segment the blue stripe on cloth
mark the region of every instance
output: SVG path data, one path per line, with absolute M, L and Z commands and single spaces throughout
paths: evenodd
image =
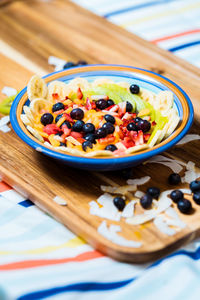
M 18 203 L 20 205 L 24 207 L 29 207 L 34 205 L 33 201 L 32 203 L 29 199 L 22 201 Z
M 135 10 L 142 9 L 142 8 L 156 5 L 164 4 L 166 3 L 176 1 L 174 0 L 162 0 L 158 1 L 154 1 L 150 2 L 137 5 L 128 7 L 123 9 L 118 10 L 111 12 L 110 12 L 104 15 L 105 18 L 108 18 L 114 15 L 118 15 L 119 14 L 124 13 Z
M 200 41 L 196 41 L 192 42 L 180 45 L 181 46 L 178 46 L 168 49 L 169 51 L 174 52 L 182 49 L 191 47 L 197 45 L 199 45 L 200 43 Z
M 27 294 L 19 297 L 17 300 L 32 300 L 43 299 L 47 297 L 53 296 L 53 295 L 65 292 L 71 292 L 76 291 L 80 292 L 97 291 L 102 291 L 115 289 L 123 287 L 132 282 L 132 279 L 123 281 L 116 282 L 104 283 L 92 282 L 88 282 L 73 284 L 54 288 L 41 291 L 39 291 Z
M 49 289 L 39 291 L 26 294 L 21 296 L 16 299 L 18 300 L 31 300 L 42 299 L 58 294 L 66 292 L 88 292 L 97 291 L 102 292 L 106 290 L 112 290 L 124 287 L 139 278 L 139 276 L 138 276 L 122 281 L 105 283 L 95 282 L 87 282 L 74 284 L 63 286 L 56 287 Z M 148 267 L 146 269 L 152 268 L 157 266 L 167 259 L 171 258 L 175 256 L 184 255 L 194 260 L 196 260 L 200 259 L 200 247 L 194 252 L 183 250 L 181 250 L 177 252 L 171 254 L 166 257 L 159 260 L 152 264 Z

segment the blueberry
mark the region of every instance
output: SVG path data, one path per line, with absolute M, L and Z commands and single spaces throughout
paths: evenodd
M 138 131 L 137 125 L 134 123 L 132 122 L 127 125 L 127 130 L 130 131 Z
M 100 99 L 96 101 L 96 106 L 97 108 L 102 110 L 106 108 L 107 108 L 107 101 L 104 99 Z
M 107 107 L 109 107 L 115 104 L 113 100 L 112 99 L 108 99 L 110 100 L 107 100 Z
M 192 192 L 199 191 L 200 189 L 200 181 L 196 180 L 194 182 L 193 180 L 190 184 L 190 188 Z
M 63 69 L 66 69 L 76 66 L 76 64 L 72 62 L 67 62 L 63 67 Z
M 66 144 L 62 142 L 61 142 L 60 141 L 60 146 L 64 146 L 65 148 Z
M 104 114 L 104 119 L 108 122 L 114 124 L 115 124 L 115 119 L 112 115 L 108 114 L 106 114 L 105 116 Z
M 152 200 L 153 200 L 151 195 L 149 194 L 145 194 L 145 195 L 141 197 L 140 202 L 141 206 L 145 209 L 149 208 L 152 204 Z
M 107 130 L 106 129 L 101 127 L 102 128 L 97 129 L 96 134 L 96 138 L 98 139 L 103 138 L 107 136 Z
M 175 173 L 172 173 L 168 178 L 168 180 L 169 184 L 174 185 L 176 185 L 180 183 L 181 182 L 181 178 L 179 174 Z
M 137 123 L 141 120 L 143 120 L 143 119 L 139 117 L 135 117 L 137 118 L 134 118 L 134 122 Z
M 137 124 L 138 130 L 142 130 L 143 132 L 147 132 L 151 129 L 151 125 L 150 122 L 149 122 L 146 120 L 139 120 L 139 122 Z
M 119 211 L 122 211 L 124 209 L 125 205 L 125 200 L 121 197 L 115 197 L 113 200 L 114 205 L 118 208 Z
M 87 65 L 88 63 L 84 60 L 79 60 L 77 63 L 77 65 Z
M 79 132 L 81 132 L 83 129 L 84 124 L 86 124 L 81 120 L 79 120 L 75 122 L 72 127 L 72 131 Z
M 88 151 L 87 150 L 88 147 L 92 149 L 93 148 L 93 144 L 89 141 L 85 141 L 82 143 L 82 147 L 84 151 Z
M 94 133 L 95 131 L 95 126 L 91 123 L 87 123 L 85 124 L 84 124 L 83 128 L 83 132 L 88 133 Z
M 74 119 L 78 120 L 82 120 L 84 116 L 84 114 L 83 110 L 79 108 L 74 108 L 76 109 L 73 109 L 70 113 L 71 118 Z
M 114 144 L 110 144 L 106 146 L 105 149 L 105 150 L 112 151 L 112 152 L 118 149 L 117 148 Z
M 59 114 L 59 116 L 58 114 L 56 118 L 55 119 L 56 124 L 57 123 L 63 115 L 64 114 Z
M 196 204 L 200 205 L 200 191 L 195 191 L 193 195 L 193 200 L 194 200 Z
M 134 94 L 138 94 L 140 91 L 140 89 L 138 85 L 134 84 L 130 85 L 130 89 L 129 87 L 131 93 Z
M 40 120 L 43 125 L 51 124 L 53 121 L 53 115 L 49 113 L 46 113 L 42 115 Z
M 156 187 L 149 187 L 147 190 L 147 194 L 148 194 L 153 198 L 158 199 L 158 198 L 160 194 L 160 189 Z
M 109 122 L 105 123 L 104 123 L 102 127 L 103 128 L 107 130 L 107 134 L 111 134 L 114 133 L 115 129 L 115 126 Z
M 178 205 L 177 205 L 179 210 L 183 213 L 186 214 L 190 212 L 192 207 L 191 202 L 189 200 L 182 198 L 184 199 L 182 199 L 178 201 Z
M 172 200 L 176 203 L 180 200 L 183 199 L 184 193 L 183 195 L 182 191 L 179 190 L 175 190 L 171 192 L 170 196 Z
M 84 138 L 86 141 L 90 141 L 91 143 L 96 144 L 96 135 L 92 133 L 89 133 L 85 135 Z
M 131 103 L 127 101 L 126 104 L 126 112 L 132 112 L 133 108 L 132 104 Z
M 71 129 L 71 125 L 69 121 L 64 121 L 60 127 L 61 127 L 61 130 L 63 126 L 66 125 L 68 129 Z
M 54 112 L 64 109 L 64 104 L 62 102 L 58 102 L 54 104 L 52 108 L 52 112 Z

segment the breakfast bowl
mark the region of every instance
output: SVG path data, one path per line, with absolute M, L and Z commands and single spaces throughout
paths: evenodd
M 33 77 L 27 86 L 18 94 L 13 103 L 11 108 L 10 115 L 11 125 L 18 136 L 26 143 L 37 151 L 54 159 L 63 164 L 80 169 L 101 171 L 122 169 L 135 166 L 147 160 L 155 155 L 159 154 L 169 149 L 181 140 L 191 127 L 193 120 L 193 107 L 189 98 L 183 90 L 176 84 L 165 77 L 150 71 L 133 67 L 117 65 L 86 65 L 52 73 L 44 77 L 44 80 L 37 77 Z M 59 120 L 55 124 L 56 109 L 40 110 L 34 118 L 34 120 L 39 120 L 37 124 L 32 125 L 34 112 L 31 116 L 31 109 L 35 106 L 42 108 L 38 103 L 42 104 L 45 100 L 41 98 L 41 93 L 49 96 L 49 90 L 51 90 L 50 96 L 51 100 L 46 101 L 55 101 L 56 106 L 62 101 L 66 104 L 64 109 L 59 110 L 62 121 L 63 116 L 72 116 L 71 110 L 76 107 L 80 107 L 87 115 L 89 109 L 82 104 L 84 92 L 81 82 L 85 82 L 90 86 L 95 83 L 95 87 L 98 92 L 89 95 L 91 103 L 95 103 L 96 111 L 91 107 L 91 113 L 98 115 L 102 112 L 103 115 L 98 124 L 92 114 L 89 122 L 95 121 L 96 133 L 100 125 L 104 127 L 104 117 L 106 113 L 115 116 L 119 123 L 114 128 L 122 135 L 121 131 L 126 117 L 127 117 L 124 136 L 119 138 L 117 143 L 114 146 L 114 150 L 108 151 L 104 139 L 96 140 L 90 147 L 81 149 L 85 136 L 82 134 L 81 138 L 77 139 L 77 147 L 73 142 L 75 135 L 69 137 L 62 132 L 57 132 L 57 140 L 54 140 L 55 144 L 64 137 L 69 140 L 61 147 L 56 147 L 52 146 L 51 142 L 55 135 L 44 130 L 47 121 L 41 119 L 41 114 L 51 115 L 53 126 L 61 126 Z M 65 88 L 71 86 L 70 84 L 75 81 L 80 83 L 76 96 L 77 100 L 69 108 L 66 103 L 70 103 L 74 101 L 71 96 L 62 95 L 62 97 L 56 92 L 57 85 L 61 85 Z M 108 94 L 114 97 L 122 99 L 122 102 L 115 103 L 106 109 L 100 109 L 97 105 L 97 99 L 111 100 L 109 96 L 105 95 L 105 82 L 106 88 L 110 87 Z M 142 121 L 151 124 L 149 132 L 139 130 L 138 121 L 142 119 Z M 124 101 L 131 103 L 125 99 L 126 94 L 132 100 L 131 111 L 128 112 L 127 105 L 123 105 Z M 97 148 L 98 143 L 104 143 L 105 147 L 100 150 L 95 152 L 91 147 Z M 127 130 L 130 121 L 137 128 L 136 131 Z M 125 142 L 129 139 L 131 143 L 130 149 L 126 148 Z M 41 89 L 38 85 L 39 80 L 43 80 L 44 88 Z M 141 132 L 143 143 L 138 142 L 138 136 Z M 120 115 L 122 107 L 126 110 Z M 77 122 L 78 118 L 76 118 L 72 122 Z M 72 147 L 66 146 L 68 142 Z M 37 86 L 37 92 L 33 89 Z M 61 100 L 56 100 L 58 96 Z M 141 107 L 141 103 L 146 105 Z M 108 134 L 109 138 L 113 135 Z

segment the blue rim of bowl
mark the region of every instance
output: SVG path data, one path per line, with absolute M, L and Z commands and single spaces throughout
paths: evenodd
M 186 98 L 189 109 L 188 121 L 182 131 L 172 140 L 164 145 L 160 147 L 147 152 L 135 154 L 129 156 L 119 157 L 114 157 L 98 158 L 94 157 L 90 158 L 67 154 L 59 152 L 54 151 L 49 148 L 45 147 L 36 141 L 28 137 L 25 132 L 21 128 L 17 120 L 16 113 L 17 107 L 22 97 L 27 91 L 27 87 L 24 88 L 16 97 L 12 104 L 10 112 L 10 119 L 13 129 L 20 138 L 26 143 L 34 149 L 38 148 L 42 148 L 42 153 L 47 155 L 53 158 L 60 160 L 91 165 L 96 164 L 94 165 L 108 164 L 110 160 L 111 164 L 121 164 L 136 161 L 143 161 L 148 159 L 153 156 L 161 153 L 167 150 L 179 142 L 183 138 L 190 128 L 193 122 L 194 114 L 193 106 L 191 101 L 187 94 L 182 90 L 183 89 L 171 80 L 162 75 L 156 73 L 149 70 L 144 69 L 125 65 L 105 64 L 96 64 L 94 65 L 81 66 L 70 68 L 72 69 L 76 69 L 88 67 L 104 66 L 111 67 L 119 67 L 130 68 L 134 71 L 135 70 L 140 70 L 157 76 L 162 78 L 170 83 L 176 87 L 184 96 Z M 60 73 L 67 70 L 60 70 L 62 71 L 53 72 L 42 77 L 45 79 L 52 75 Z

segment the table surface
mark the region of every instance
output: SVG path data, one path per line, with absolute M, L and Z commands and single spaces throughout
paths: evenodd
M 200 69 L 144 40 L 109 22 L 78 6 L 71 2 L 62 0 L 57 0 L 49 2 L 29 0 L 31 1 L 2 1 L 0 8 L 0 63 L 1 67 L 0 76 L 0 88 L 4 86 L 11 86 L 20 89 L 24 87 L 32 73 L 36 73 L 43 75 L 53 71 L 55 67 L 48 65 L 48 56 L 53 55 L 59 57 L 67 61 L 77 61 L 80 59 L 86 60 L 90 63 L 114 63 L 131 65 L 152 70 L 162 74 L 177 82 L 190 96 L 195 108 L 195 124 L 192 129 L 192 132 L 197 133 L 200 114 L 198 107 L 200 78 Z M 171 154 L 181 155 L 186 161 L 190 159 L 191 151 L 193 152 L 192 159 L 195 163 L 199 163 L 199 152 L 198 147 L 191 147 L 191 145 L 186 145 L 184 149 L 171 150 Z M 111 262 L 108 258 L 102 257 L 100 253 L 96 252 L 75 237 L 73 238 L 78 245 L 84 248 L 88 256 L 104 259 L 108 267 Z M 115 268 L 119 271 L 123 270 L 129 275 L 133 277 L 134 272 L 126 264 L 114 263 L 113 271 Z M 2 183 L 0 190 L 5 193 L 11 189 Z M 56 221 L 52 221 L 57 228 L 63 233 L 65 229 L 58 225 Z M 16 256 L 10 262 L 8 258 L 7 271 L 9 263 L 14 263 Z M 37 260 L 37 256 L 33 257 L 32 264 Z M 102 267 L 99 262 L 96 272 Z M 73 254 L 69 251 L 68 255 L 72 258 Z M 115 282 L 119 281 L 119 277 L 115 277 Z M 37 216 L 38 212 L 31 212 Z M 68 232 L 69 240 L 72 236 Z M 19 73 L 18 63 L 20 66 L 20 75 Z M 77 256 L 81 253 L 75 251 Z M 5 273 L 1 279 L 6 278 Z M 22 203 L 25 200 L 20 197 Z M 61 256 L 63 261 L 64 252 Z M 2 100 L 4 95 L 0 94 Z M 5 266 L 1 270 L 6 270 Z

